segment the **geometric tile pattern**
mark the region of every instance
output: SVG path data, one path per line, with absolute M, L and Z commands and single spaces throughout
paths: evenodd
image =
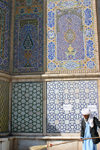
M 13 67 L 14 65 L 13 72 L 16 73 L 26 73 L 39 72 L 43 71 L 43 0 L 34 1 L 30 0 L 16 0 L 15 10 L 15 14 L 14 33 L 14 58 Z
M 62 0 L 64 1 L 58 0 L 48 0 L 47 3 L 47 71 L 55 73 L 60 71 L 60 73 L 71 73 L 84 72 L 97 72 L 98 70 L 98 49 L 96 45 L 96 40 L 95 40 L 97 36 L 95 32 L 96 30 L 95 25 L 96 27 L 96 22 L 94 19 L 94 15 L 95 13 L 93 8 L 93 4 L 92 0 Z
M 47 82 L 47 133 L 75 133 L 80 132 L 80 124 L 82 116 L 81 111 L 84 108 L 89 107 L 89 108 L 94 115 L 98 117 L 98 96 L 97 81 L 95 80 L 88 80 L 86 81 L 57 81 Z
M 13 83 L 12 92 L 12 132 L 19 133 L 42 133 L 43 131 L 43 94 L 42 96 L 43 88 L 43 84 L 40 82 L 25 82 L 21 83 Z
M 9 56 L 10 44 L 9 40 L 10 42 L 10 31 L 9 33 L 10 29 L 10 2 L 3 0 L 4 1 L 0 1 L 0 70 L 4 72 L 8 72 L 9 70 Z
M 4 81 L 0 81 L 0 133 L 3 133 L 8 132 L 9 129 L 8 128 L 9 114 L 9 83 Z

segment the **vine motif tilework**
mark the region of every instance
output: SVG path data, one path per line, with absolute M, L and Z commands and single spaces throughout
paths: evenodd
M 90 81 L 57 81 L 47 82 L 47 133 L 75 133 L 80 132 L 80 124 L 82 116 L 81 111 L 84 108 L 89 107 L 92 113 L 96 116 L 98 116 L 98 95 L 97 82 L 96 80 L 92 80 Z M 95 109 L 97 111 L 94 111 L 94 107 Z
M 32 1 L 24 0 L 16 0 L 15 20 L 14 31 L 14 65 L 13 72 L 16 73 L 24 73 L 39 72 L 43 71 L 43 0 Z
M 57 72 L 64 73 L 62 72 L 71 73 L 84 72 L 94 72 L 98 71 L 98 54 L 97 50 L 95 37 L 98 36 L 95 34 L 94 21 L 94 15 L 93 4 L 92 0 L 48 0 L 47 3 L 47 66 L 47 71 L 50 72 L 56 73 Z
M 8 130 L 8 124 L 9 118 L 8 114 L 9 116 L 9 83 L 4 81 L 0 81 L 0 133 L 4 133 L 8 132 L 9 128 Z
M 4 72 L 9 72 L 9 56 L 10 44 L 9 40 L 10 42 L 10 31 L 9 33 L 10 29 L 10 2 L 8 1 L 0 1 L 0 70 Z
M 42 99 L 43 84 L 39 82 L 26 82 L 22 83 L 13 83 L 12 94 L 12 132 L 19 133 L 42 133 L 43 131 L 43 123 L 42 125 L 43 119 L 43 97 Z

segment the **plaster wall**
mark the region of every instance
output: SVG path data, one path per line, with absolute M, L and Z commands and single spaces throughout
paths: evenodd
M 56 140 L 41 140 L 43 139 L 39 140 L 29 139 L 26 137 L 24 138 L 26 139 L 20 138 L 9 139 L 9 142 L 8 140 L 0 142 L 0 150 L 23 150 L 21 149 L 26 150 L 34 150 L 34 146 L 39 146 L 39 145 L 43 146 L 44 145 L 51 144 L 56 145 L 51 147 L 50 147 L 42 149 L 45 150 L 63 150 L 61 149 L 66 150 L 82 150 L 82 142 L 79 142 L 75 141 L 77 142 L 73 141 L 75 142 L 70 141 Z M 97 145 L 97 150 L 99 150 L 100 148 L 100 144 Z M 61 144 L 61 143 L 65 143 L 66 144 Z
M 12 140 L 8 138 L 1 138 L 0 141 L 0 150 L 13 150 L 14 149 L 13 146 L 13 140 Z

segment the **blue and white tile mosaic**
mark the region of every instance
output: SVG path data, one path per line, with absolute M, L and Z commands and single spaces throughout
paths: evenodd
M 9 60 L 10 44 L 10 26 L 11 14 L 10 16 L 11 8 L 11 4 L 10 4 L 11 2 L 7 0 L 2 0 L 4 1 L 0 1 L 0 71 L 5 72 L 7 72 L 8 74 L 9 70 Z
M 89 81 L 57 81 L 47 82 L 47 133 L 75 133 L 80 132 L 80 122 L 82 117 L 81 110 L 84 108 L 89 107 L 92 113 L 96 116 L 98 116 L 98 96 L 97 81 L 95 80 L 91 80 Z
M 93 8 L 95 4 L 94 4 L 92 0 L 51 0 L 53 1 L 49 0 L 47 2 L 47 36 L 47 71 L 50 72 L 56 73 L 57 72 L 61 72 L 72 73 L 74 70 L 74 73 L 80 72 L 97 72 L 99 68 L 98 63 L 98 49 L 97 44 L 95 39 L 97 38 L 96 31 L 96 20 L 94 19 L 95 15 L 95 9 Z M 50 63 L 51 63 L 55 64 L 50 68 Z M 89 67 L 88 68 L 88 64 L 90 61 L 94 63 L 90 63 Z M 57 66 L 54 68 L 53 66 Z
M 24 0 L 16 0 L 15 15 L 14 34 L 14 58 L 13 67 L 14 65 L 13 72 L 16 73 L 29 73 L 27 74 L 34 72 L 42 72 L 43 70 L 43 0 L 34 1 Z

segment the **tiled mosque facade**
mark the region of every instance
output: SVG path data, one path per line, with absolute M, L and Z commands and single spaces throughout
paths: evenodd
M 53 140 L 58 137 L 59 140 L 75 137 L 79 138 L 80 130 L 80 122 L 82 117 L 81 112 L 82 108 L 89 107 L 92 113 L 99 118 L 100 114 L 100 88 L 99 45 L 99 29 L 97 25 L 99 24 L 99 17 L 97 18 L 98 6 L 95 0 L 11 0 L 1 0 L 0 4 L 0 74 L 0 136 L 7 137 L 8 135 L 12 137 L 16 136 L 15 145 L 19 144 L 15 150 L 20 150 L 23 142 L 26 139 L 29 146 L 29 140 L 27 136 L 31 137 L 30 141 L 31 145 L 45 144 L 49 139 Z M 24 136 L 24 140 L 22 142 L 19 138 Z M 32 138 L 37 141 L 32 143 Z M 8 150 L 12 150 L 10 146 Z M 2 148 L 1 150 L 7 150 Z
M 97 39 L 95 36 L 96 32 L 95 28 L 96 22 L 95 18 L 95 14 L 93 10 L 94 1 L 86 0 L 62 1 L 58 0 L 58 1 L 51 2 L 51 0 L 48 0 L 48 5 L 47 9 L 48 13 L 47 20 L 47 31 L 48 35 L 47 38 L 47 47 L 48 51 L 47 56 L 48 67 L 48 72 L 53 72 L 53 73 L 57 72 L 68 73 L 73 73 L 81 72 L 79 73 L 86 72 L 98 72 L 98 54 Z

